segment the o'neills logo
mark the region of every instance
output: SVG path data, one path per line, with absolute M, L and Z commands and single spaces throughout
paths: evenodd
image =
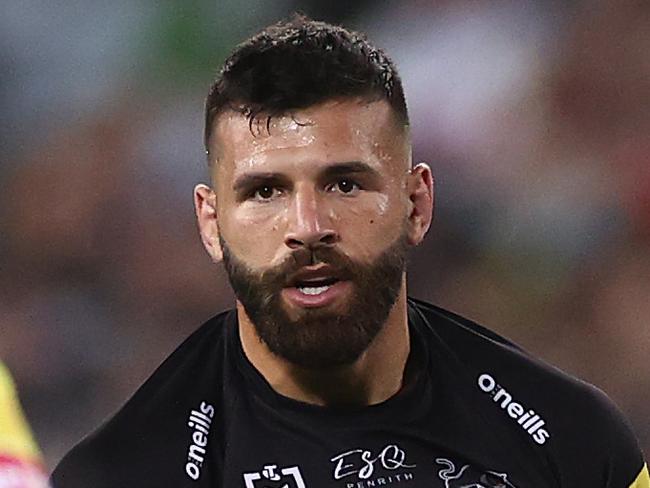
M 201 473 L 201 468 L 203 464 L 208 442 L 208 436 L 210 429 L 212 420 L 215 410 L 213 406 L 205 402 L 200 402 L 199 411 L 195 410 L 191 411 L 187 424 L 193 431 L 191 435 L 191 443 L 188 449 L 188 455 L 185 467 L 186 474 L 193 480 L 198 480 Z
M 528 410 L 521 404 L 513 400 L 513 396 L 500 385 L 496 381 L 491 375 L 484 373 L 478 377 L 478 386 L 484 392 L 489 394 L 497 404 L 529 434 L 537 444 L 543 445 L 550 436 L 547 430 L 542 428 L 546 422 L 532 409 Z

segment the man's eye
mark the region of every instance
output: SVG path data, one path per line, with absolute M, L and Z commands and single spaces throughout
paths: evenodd
M 352 180 L 348 179 L 342 179 L 331 185 L 330 191 L 336 191 L 345 194 L 349 194 L 357 191 L 361 188 L 357 183 Z
M 253 199 L 262 201 L 271 199 L 278 196 L 282 192 L 277 188 L 269 185 L 265 185 L 256 189 L 252 194 Z

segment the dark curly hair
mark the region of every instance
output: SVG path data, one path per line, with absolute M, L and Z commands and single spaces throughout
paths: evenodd
M 363 35 L 328 23 L 313 20 L 295 13 L 291 18 L 272 25 L 239 45 L 226 60 L 220 73 L 211 87 L 206 101 L 204 143 L 208 152 L 214 123 L 218 115 L 226 110 L 234 110 L 247 116 L 251 128 L 256 117 L 265 116 L 267 130 L 272 117 L 282 115 L 292 110 L 304 108 L 335 98 L 344 97 L 361 97 L 369 101 L 386 100 L 392 108 L 398 124 L 408 127 L 408 116 L 401 80 L 394 65 L 384 52 L 370 44 Z

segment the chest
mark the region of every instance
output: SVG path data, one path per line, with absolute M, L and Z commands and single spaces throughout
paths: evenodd
M 377 487 L 398 488 L 520 488 L 549 487 L 555 485 L 536 458 L 517 455 L 491 431 L 473 434 L 461 428 L 438 429 L 439 424 L 432 422 L 430 427 L 423 423 L 404 425 L 384 423 L 357 425 L 353 422 L 346 428 L 339 425 L 333 427 L 324 422 L 305 423 L 303 419 L 291 422 L 286 419 L 266 419 L 237 414 L 231 420 L 223 453 L 222 474 L 223 486 L 250 488 L 373 488 Z M 458 436 L 453 443 L 449 441 L 454 431 Z
M 415 488 L 421 487 L 474 488 L 529 486 L 518 484 L 506 471 L 486 469 L 472 464 L 456 454 L 412 444 L 403 441 L 375 448 L 351 448 L 330 454 L 314 451 L 310 453 L 290 453 L 270 452 L 264 457 L 249 456 L 240 462 L 229 457 L 225 465 L 224 486 L 242 486 L 246 488 L 321 488 L 365 488 L 378 487 Z

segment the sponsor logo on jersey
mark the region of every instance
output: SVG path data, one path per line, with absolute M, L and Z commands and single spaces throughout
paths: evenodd
M 491 396 L 494 402 L 512 418 L 523 429 L 530 435 L 537 444 L 542 445 L 549 439 L 550 435 L 546 429 L 542 428 L 546 423 L 544 419 L 532 409 L 528 409 L 518 402 L 514 401 L 513 397 L 507 390 L 497 383 L 493 376 L 487 373 L 483 373 L 478 378 L 478 385 L 481 390 Z
M 203 465 L 207 448 L 212 420 L 215 410 L 213 406 L 205 402 L 201 402 L 198 408 L 191 411 L 188 419 L 187 426 L 192 430 L 187 455 L 187 461 L 185 467 L 186 474 L 193 480 L 198 480 L 201 474 L 202 465 Z
M 479 474 L 474 468 L 467 464 L 460 464 L 456 465 L 453 461 L 445 458 L 437 458 L 436 463 L 441 466 L 438 471 L 438 478 L 444 481 L 444 488 L 518 488 L 508 480 L 507 474 L 494 471 L 487 471 Z
M 286 467 L 279 469 L 277 465 L 272 464 L 264 466 L 260 472 L 254 472 L 244 473 L 243 475 L 246 488 L 268 488 L 272 486 L 274 488 L 306 488 L 302 475 L 298 466 Z
M 406 458 L 406 452 L 395 444 L 390 444 L 375 452 L 364 449 L 353 449 L 338 454 L 330 459 L 333 464 L 333 480 L 345 480 L 345 488 L 366 488 L 381 486 L 413 480 L 415 475 L 409 471 L 417 465 L 409 464 Z

